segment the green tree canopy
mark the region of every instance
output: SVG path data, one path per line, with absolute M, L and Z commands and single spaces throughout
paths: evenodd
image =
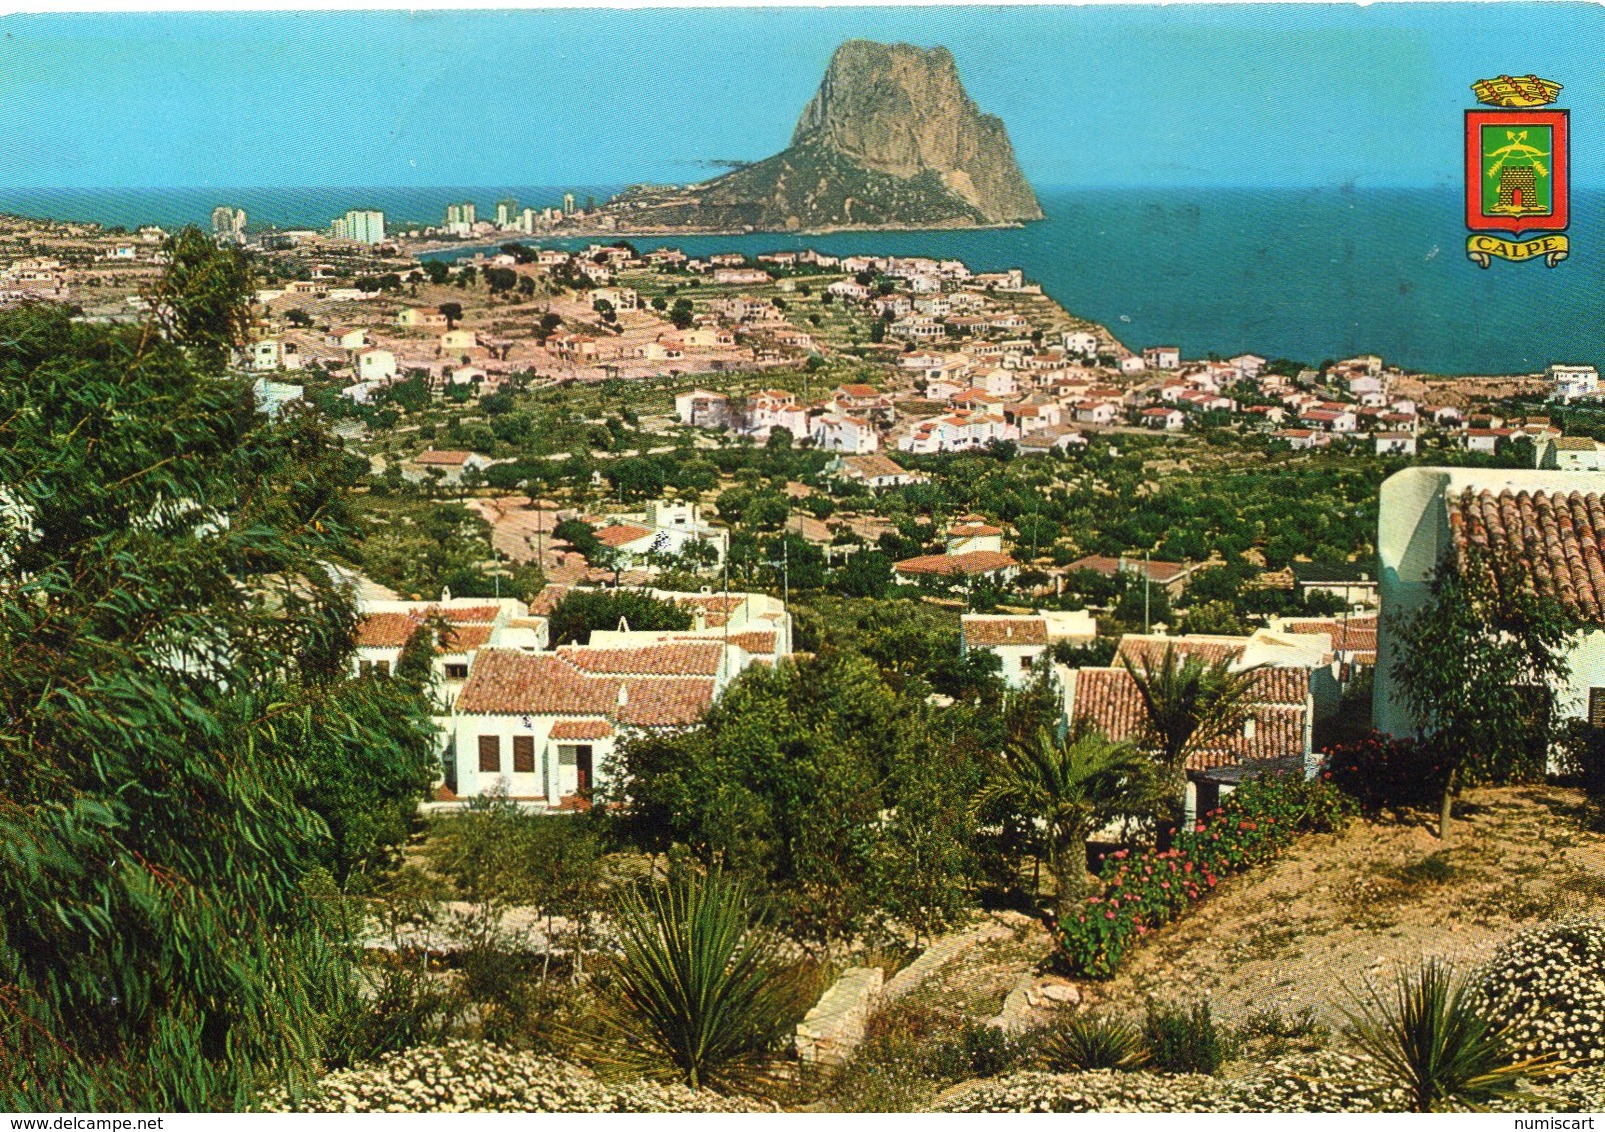
M 646 591 L 629 589 L 581 590 L 569 591 L 552 611 L 549 628 L 552 644 L 587 643 L 593 630 L 616 630 L 623 621 L 633 630 L 684 630 L 692 628 L 692 617 L 689 611 L 673 603 L 656 597 Z
M 427 710 L 408 684 L 350 678 L 354 607 L 326 563 L 350 553 L 349 461 L 310 408 L 270 419 L 253 411 L 249 381 L 224 369 L 250 293 L 250 271 L 238 254 L 189 231 L 174 239 L 152 322 L 136 329 L 73 323 L 64 308 L 41 305 L 0 313 L 0 716 L 0 1001 L 0 1105 L 13 1109 L 207 1109 L 247 1107 L 263 1078 L 304 1068 L 321 1050 L 323 1014 L 350 988 L 307 885 L 315 866 L 364 860 L 385 837 L 362 834 L 339 846 L 309 799 L 331 815 L 344 804 L 311 780 L 328 753 L 353 741 L 373 744 L 365 756 L 405 771 L 428 758 Z

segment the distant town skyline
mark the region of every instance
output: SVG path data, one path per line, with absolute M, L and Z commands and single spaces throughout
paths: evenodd
M 645 180 L 687 183 L 717 174 L 721 161 L 755 160 L 781 149 L 839 42 L 856 37 L 949 47 L 975 102 L 1005 120 L 1025 175 L 1037 186 L 1449 187 L 1460 183 L 1459 110 L 1472 104 L 1470 82 L 1501 73 L 1536 72 L 1566 85 L 1560 103 L 1574 110 L 1574 179 L 1583 190 L 1605 169 L 1594 126 L 1605 99 L 1585 61 L 1605 46 L 1605 13 L 1578 5 L 1468 5 L 738 9 L 9 16 L 0 23 L 0 185 L 7 187 L 396 186 L 614 184 Z

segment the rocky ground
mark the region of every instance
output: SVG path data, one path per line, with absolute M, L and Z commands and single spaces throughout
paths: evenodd
M 1052 971 L 1052 943 L 1040 922 L 1011 913 L 989 916 L 929 948 L 927 957 L 898 973 L 856 1058 L 785 1100 L 786 1106 L 817 1110 L 1056 1111 L 1348 1111 L 1402 1107 L 1349 1052 L 1342 1033 L 1353 991 L 1430 956 L 1467 967 L 1483 962 L 1525 927 L 1581 913 L 1605 916 L 1605 834 L 1598 815 L 1578 791 L 1542 786 L 1470 791 L 1458 813 L 1447 849 L 1422 820 L 1356 821 L 1341 835 L 1309 837 L 1270 867 L 1233 879 L 1180 921 L 1149 936 L 1110 983 L 1073 980 Z M 341 1111 L 755 1111 L 767 1105 L 655 1084 L 609 1082 L 580 1065 L 457 1041 L 445 1047 L 414 1050 L 325 1077 L 303 1098 L 273 1097 L 272 1107 Z M 953 1056 L 955 1037 L 980 1030 L 1025 1035 L 1072 1010 L 1113 1011 L 1139 1020 L 1151 998 L 1186 1005 L 1207 1001 L 1227 1038 L 1229 1058 L 1218 1077 L 1106 1072 L 1067 1075 L 1020 1069 L 1033 1060 L 1016 1057 L 980 1080 L 931 1068 L 931 1061 Z M 1590 1069 L 1503 1107 L 1520 1110 L 1585 1111 L 1605 1108 L 1605 1069 Z M 1264 1034 L 1269 1011 L 1282 1020 L 1303 1018 L 1303 1030 L 1290 1041 Z
M 1466 966 L 1483 961 L 1521 926 L 1578 912 L 1605 912 L 1605 836 L 1580 792 L 1546 786 L 1469 791 L 1451 829 L 1451 846 L 1445 849 L 1428 822 L 1354 822 L 1343 834 L 1309 837 L 1271 867 L 1233 880 L 1211 899 L 1175 924 L 1149 937 L 1113 982 L 1092 988 L 1098 1000 L 1120 1009 L 1140 1009 L 1145 998 L 1209 999 L 1217 1016 L 1232 1023 L 1270 1007 L 1293 1013 L 1308 1006 L 1328 1025 L 1341 1025 L 1349 989 L 1433 955 Z
M 1542 786 L 1468 791 L 1445 848 L 1426 819 L 1357 821 L 1341 835 L 1310 837 L 1266 869 L 1234 879 L 1180 921 L 1151 935 L 1110 983 L 1069 980 L 1050 972 L 1051 941 L 1041 924 L 1021 921 L 1010 938 L 986 940 L 949 964 L 908 997 L 958 1026 L 967 1020 L 1005 1023 L 1017 1031 L 1044 1024 L 1065 1008 L 1112 1011 L 1140 1019 L 1150 998 L 1187 1005 L 1205 1000 L 1228 1035 L 1275 1010 L 1282 1019 L 1306 1018 L 1314 1040 L 1268 1043 L 1259 1037 L 1239 1044 L 1219 1077 L 1021 1072 L 947 1088 L 909 1089 L 903 1100 L 945 1111 L 1310 1111 L 1397 1108 L 1400 1100 L 1377 1091 L 1343 1050 L 1342 1030 L 1355 992 L 1427 957 L 1447 958 L 1463 968 L 1481 963 L 1524 927 L 1580 913 L 1605 913 L 1605 834 L 1597 814 L 1575 790 Z M 1585 1111 L 1605 1104 L 1605 1072 L 1591 1069 L 1514 1106 Z
M 583 1066 L 476 1042 L 455 1041 L 443 1046 L 421 1047 L 386 1056 L 381 1061 L 326 1075 L 308 1092 L 293 1098 L 282 1093 L 266 1099 L 267 1111 L 388 1112 L 746 1112 L 766 1110 L 759 1102 L 728 1098 L 675 1085 L 638 1082 L 606 1082 Z

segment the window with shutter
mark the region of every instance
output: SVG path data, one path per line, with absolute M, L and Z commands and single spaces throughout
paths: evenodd
M 1597 728 L 1605 728 L 1605 687 L 1594 687 L 1589 690 L 1588 717 L 1590 725 Z
M 501 744 L 499 736 L 491 735 L 481 735 L 479 739 L 479 771 L 487 773 L 499 773 L 501 769 Z
M 534 773 L 534 744 L 533 737 L 527 736 L 514 736 L 513 741 L 513 769 L 515 773 Z

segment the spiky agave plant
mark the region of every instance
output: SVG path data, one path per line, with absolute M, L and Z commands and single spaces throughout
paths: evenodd
M 1350 1036 L 1386 1083 L 1405 1090 L 1415 1112 L 1435 1112 L 1451 1102 L 1473 1108 L 1518 1091 L 1524 1080 L 1555 1076 L 1567 1070 L 1552 1056 L 1520 1060 L 1505 1031 L 1481 1014 L 1470 980 L 1457 974 L 1451 964 L 1435 959 L 1424 962 L 1416 971 L 1400 971 L 1389 991 L 1367 983 L 1363 994 L 1356 995 L 1357 1010 L 1348 1011 Z
M 1110 1014 L 1077 1014 L 1066 1019 L 1049 1034 L 1044 1042 L 1043 1056 L 1050 1069 L 1062 1072 L 1105 1070 L 1131 1071 L 1142 1067 L 1149 1057 L 1141 1032 L 1129 1020 Z
M 628 890 L 619 897 L 614 919 L 620 950 L 601 1007 L 608 1040 L 604 1057 L 615 1066 L 650 1077 L 679 1081 L 693 1088 L 728 1090 L 753 1087 L 797 1006 L 796 982 L 778 951 L 778 939 L 763 926 L 747 887 L 716 873 L 708 876 L 684 875 L 666 884 Z

